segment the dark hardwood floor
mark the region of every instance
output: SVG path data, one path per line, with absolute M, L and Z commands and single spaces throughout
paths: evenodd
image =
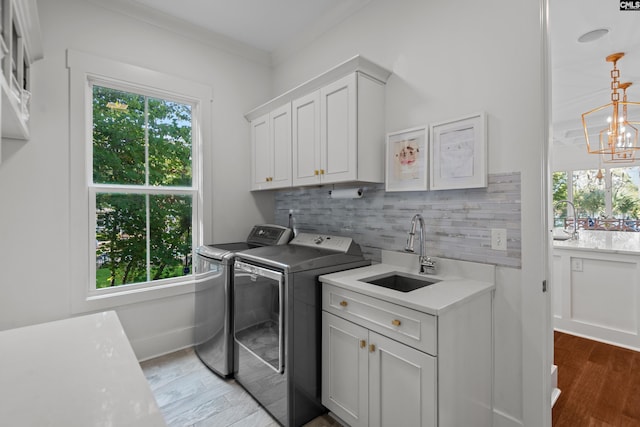
M 640 426 L 640 353 L 630 350 L 594 341 L 555 331 L 554 335 L 555 349 L 555 363 L 558 367 L 558 384 L 561 394 L 553 409 L 553 427 L 598 427 L 619 426 L 623 427 Z
M 233 380 L 225 380 L 212 373 L 199 359 L 193 349 L 186 349 L 140 363 L 159 407 L 169 427 L 278 427 L 276 421 L 238 384 Z M 305 427 L 342 427 L 334 420 L 326 415 L 309 422 Z

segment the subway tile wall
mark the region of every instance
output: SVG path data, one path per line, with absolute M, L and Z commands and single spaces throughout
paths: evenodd
M 300 232 L 305 232 L 349 236 L 359 243 L 368 259 L 380 262 L 381 250 L 404 250 L 411 219 L 416 212 L 423 215 L 426 226 L 426 240 L 425 251 L 427 255 L 467 261 L 486 263 L 521 269 L 521 190 L 520 173 L 490 174 L 488 188 L 415 192 L 385 192 L 384 184 L 365 184 L 360 186 L 365 191 L 361 199 L 330 199 L 329 192 L 334 186 L 303 188 L 277 191 L 275 195 L 275 222 L 286 226 L 289 222 L 289 212 L 292 211 L 295 228 Z M 491 250 L 491 228 L 502 228 L 507 230 L 507 251 Z M 352 188 L 357 185 L 352 185 L 335 188 Z M 419 250 L 418 240 L 414 249 Z

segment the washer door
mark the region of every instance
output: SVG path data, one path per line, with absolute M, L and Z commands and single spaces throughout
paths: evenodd
M 272 270 L 236 261 L 234 273 L 234 337 L 237 344 L 245 349 L 276 372 L 282 373 L 284 368 L 284 276 L 282 272 Z

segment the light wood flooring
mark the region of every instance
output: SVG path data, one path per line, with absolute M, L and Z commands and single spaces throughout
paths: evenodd
M 169 427 L 274 427 L 279 425 L 242 387 L 233 380 L 225 380 L 214 374 L 200 361 L 193 349 L 186 349 L 140 363 L 161 411 Z M 326 414 L 310 422 L 304 427 L 340 427 L 342 426 Z

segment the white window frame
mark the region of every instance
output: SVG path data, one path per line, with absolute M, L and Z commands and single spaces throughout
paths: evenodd
M 192 105 L 192 132 L 193 182 L 190 188 L 171 188 L 172 193 L 192 194 L 193 223 L 192 246 L 193 250 L 202 243 L 204 210 L 203 195 L 203 141 L 209 137 L 212 91 L 210 87 L 194 82 L 137 66 L 72 50 L 67 50 L 67 66 L 69 70 L 70 137 L 70 251 L 71 311 L 76 313 L 113 308 L 118 306 L 195 292 L 195 277 L 193 273 L 186 276 L 142 283 L 122 285 L 105 289 L 95 289 L 95 195 L 98 187 L 93 184 L 92 117 L 93 84 L 105 86 Z M 107 187 L 100 184 L 100 190 Z M 114 186 L 116 192 L 120 187 Z

